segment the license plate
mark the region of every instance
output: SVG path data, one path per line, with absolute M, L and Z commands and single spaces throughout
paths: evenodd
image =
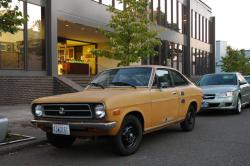
M 61 124 L 53 124 L 52 128 L 53 126 L 53 134 L 62 135 L 70 135 L 70 129 L 69 125 Z
M 209 103 L 208 103 L 204 101 L 202 104 L 202 107 L 205 108 L 209 106 Z

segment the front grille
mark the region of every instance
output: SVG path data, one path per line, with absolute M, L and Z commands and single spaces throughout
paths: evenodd
M 43 111 L 43 117 L 60 118 L 93 118 L 91 108 L 89 104 L 46 104 L 44 105 L 43 106 L 44 110 Z
M 220 104 L 221 103 L 209 103 L 209 107 L 218 107 Z
M 204 94 L 203 99 L 214 99 L 215 98 L 215 94 Z

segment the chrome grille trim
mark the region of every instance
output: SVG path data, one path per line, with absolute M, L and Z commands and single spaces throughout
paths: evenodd
M 59 119 L 61 118 L 66 119 L 64 118 L 69 119 L 85 119 L 89 118 L 87 119 L 93 118 L 93 115 L 91 109 L 90 104 L 41 104 L 43 107 L 44 108 L 42 117 L 49 118 L 59 118 Z M 49 106 L 60 107 L 58 108 L 62 107 L 63 108 L 67 106 L 67 107 L 72 106 L 85 106 L 86 108 L 86 105 L 88 109 L 81 109 L 83 110 L 79 109 L 80 110 L 72 109 L 68 109 L 68 108 L 63 110 L 64 114 L 76 112 L 81 113 L 85 113 L 83 112 L 89 113 L 89 116 L 68 116 L 61 114 L 63 115 L 50 115 L 46 115 L 46 112 L 58 112 L 58 114 L 59 114 L 60 110 L 54 109 L 44 109 L 47 107 L 51 107 Z
M 215 94 L 204 94 L 203 99 L 214 99 L 215 98 Z

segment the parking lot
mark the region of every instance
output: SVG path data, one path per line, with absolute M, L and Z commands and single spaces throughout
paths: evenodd
M 140 166 L 151 165 L 168 165 L 172 166 L 179 165 L 181 166 L 186 165 L 199 166 L 203 165 L 216 166 L 228 165 L 236 166 L 240 165 L 245 166 L 250 165 L 250 125 L 249 121 L 250 117 L 250 109 L 245 109 L 241 115 L 236 115 L 226 112 L 208 112 L 198 115 L 195 130 L 192 132 L 186 133 L 181 131 L 178 125 L 145 136 L 142 143 L 141 147 L 137 153 L 131 156 L 125 157 L 117 156 L 112 149 L 112 141 L 104 139 L 93 141 L 88 141 L 78 140 L 73 147 L 66 149 L 56 149 L 46 143 L 34 146 L 28 147 L 19 151 L 0 156 L 0 164 L 5 166 L 12 165 L 26 166 L 30 165 L 43 166 L 82 165 L 100 165 L 104 166 L 109 165 L 136 165 Z

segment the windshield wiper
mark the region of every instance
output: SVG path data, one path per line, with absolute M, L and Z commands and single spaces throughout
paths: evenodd
M 111 84 L 120 86 L 119 85 L 123 86 L 121 85 L 130 86 L 136 89 L 137 87 L 135 85 L 125 82 L 112 82 Z
M 106 88 L 102 85 L 98 83 L 91 82 L 89 85 L 91 86 L 100 87 L 103 89 L 104 89 Z

